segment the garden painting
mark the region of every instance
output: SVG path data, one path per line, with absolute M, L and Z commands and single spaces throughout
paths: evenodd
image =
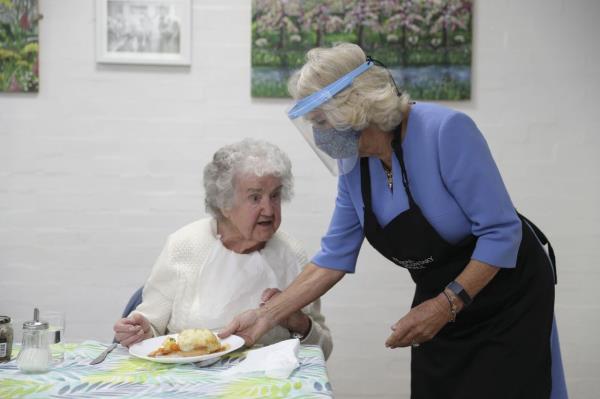
M 38 38 L 38 0 L 0 0 L 0 91 L 7 92 L 37 92 L 39 85 L 38 60 L 39 45 Z
M 253 97 L 288 97 L 287 80 L 292 73 L 303 65 L 305 52 L 313 47 L 330 46 L 340 42 L 353 42 L 362 47 L 365 53 L 382 62 L 389 68 L 399 87 L 410 94 L 413 99 L 426 100 L 465 100 L 470 98 L 471 83 L 472 25 L 472 14 L 473 0 L 252 0 L 252 76 L 251 89 Z

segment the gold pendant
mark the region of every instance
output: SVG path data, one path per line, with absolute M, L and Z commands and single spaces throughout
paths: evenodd
M 391 171 L 386 171 L 387 183 L 388 186 L 391 191 L 393 188 L 393 176 Z

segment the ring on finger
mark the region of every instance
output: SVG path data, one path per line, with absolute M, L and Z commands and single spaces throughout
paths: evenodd
M 412 341 L 411 344 L 412 347 L 416 348 L 420 346 L 420 343 L 416 342 L 417 341 Z

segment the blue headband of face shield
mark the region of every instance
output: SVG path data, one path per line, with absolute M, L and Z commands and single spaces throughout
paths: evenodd
M 385 68 L 387 67 L 381 62 L 372 58 L 371 56 L 367 56 L 366 61 L 358 67 L 322 89 L 310 95 L 299 100 L 292 109 L 288 111 L 288 117 L 292 120 L 303 116 L 317 108 L 321 105 L 328 101 L 351 84 L 354 79 L 366 71 L 371 67 L 376 64 Z M 396 89 L 398 96 L 402 95 L 401 94 L 390 72 L 390 78 Z
M 288 113 L 288 117 L 293 120 L 303 116 L 317 108 L 332 98 L 351 84 L 355 78 L 363 73 L 375 64 L 372 59 L 368 58 L 367 61 L 352 71 L 348 73 L 339 79 L 320 90 L 298 101 Z

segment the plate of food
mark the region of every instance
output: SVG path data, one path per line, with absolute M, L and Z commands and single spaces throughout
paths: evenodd
M 172 334 L 151 338 L 132 345 L 129 349 L 129 353 L 134 356 L 143 359 L 161 363 L 193 363 L 220 357 L 237 349 L 243 346 L 245 342 L 240 336 L 232 335 L 224 339 L 219 339 L 215 333 L 207 329 L 187 329 L 178 334 Z

